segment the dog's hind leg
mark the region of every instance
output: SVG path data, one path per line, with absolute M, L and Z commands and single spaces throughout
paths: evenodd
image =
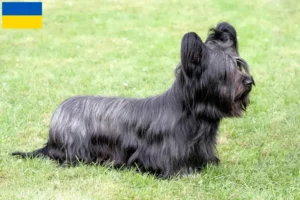
M 38 149 L 32 152 L 14 152 L 10 155 L 15 156 L 19 156 L 23 158 L 30 158 L 43 157 L 47 157 L 48 155 L 48 149 L 47 144 L 45 147 Z

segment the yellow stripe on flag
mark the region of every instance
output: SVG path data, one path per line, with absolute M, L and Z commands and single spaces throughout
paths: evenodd
M 19 29 L 26 28 L 42 28 L 42 16 L 2 16 L 2 28 L 21 28 Z

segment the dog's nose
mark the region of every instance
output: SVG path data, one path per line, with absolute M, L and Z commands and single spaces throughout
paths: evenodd
M 253 83 L 254 85 L 254 82 L 252 78 L 249 78 L 245 79 L 244 83 L 247 87 L 251 87 L 252 85 Z

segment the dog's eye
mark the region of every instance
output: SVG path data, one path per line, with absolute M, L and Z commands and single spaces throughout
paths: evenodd
M 238 69 L 242 72 L 244 72 L 243 69 L 243 67 L 237 62 Z
M 242 65 L 241 64 L 237 64 L 239 70 L 244 73 L 247 74 L 248 74 L 248 72 L 246 68 Z
M 242 58 L 236 58 L 236 63 L 238 67 L 239 70 L 244 73 L 249 74 L 249 70 L 248 65 Z

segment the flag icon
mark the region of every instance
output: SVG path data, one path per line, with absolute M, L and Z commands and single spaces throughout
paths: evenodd
M 2 2 L 2 28 L 27 29 L 42 28 L 42 2 Z

